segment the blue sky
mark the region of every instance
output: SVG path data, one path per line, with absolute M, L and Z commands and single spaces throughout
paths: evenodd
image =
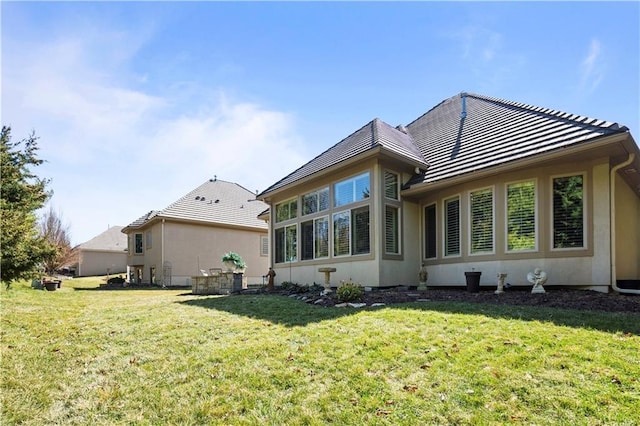
M 629 127 L 636 141 L 640 140 L 640 4 L 636 2 L 321 2 L 238 2 L 50 2 L 42 3 L 1 1 L 2 19 L 2 125 L 11 125 L 14 141 L 26 137 L 33 129 L 39 137 L 40 156 L 48 162 L 35 170 L 39 176 L 51 178 L 54 195 L 49 204 L 68 222 L 73 244 L 83 243 L 114 225 L 127 225 L 150 210 L 160 210 L 212 177 L 238 183 L 252 191 L 263 190 L 376 117 L 392 125 L 407 124 L 446 98 L 466 91 L 621 123 Z

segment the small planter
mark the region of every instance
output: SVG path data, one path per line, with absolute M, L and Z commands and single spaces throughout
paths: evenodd
M 480 282 L 481 272 L 477 272 L 473 271 L 474 272 L 465 272 L 466 282 L 467 291 L 470 292 L 479 292 L 480 288 Z
M 58 282 L 54 281 L 44 281 L 43 284 L 47 291 L 55 291 L 58 287 Z

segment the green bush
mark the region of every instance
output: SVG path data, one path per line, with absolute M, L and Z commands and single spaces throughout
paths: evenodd
M 338 299 L 344 302 L 350 302 L 360 300 L 364 294 L 364 288 L 358 284 L 356 284 L 350 281 L 343 281 L 337 289 L 337 295 Z

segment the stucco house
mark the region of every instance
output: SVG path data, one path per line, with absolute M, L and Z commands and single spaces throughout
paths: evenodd
M 267 208 L 266 204 L 256 199 L 256 194 L 235 183 L 214 179 L 210 179 L 164 209 L 149 212 L 125 227 L 122 231 L 128 238 L 128 255 L 127 260 L 129 281 L 136 283 L 169 286 L 191 286 L 191 277 L 207 273 L 212 268 L 222 268 L 222 255 L 230 251 L 238 253 L 248 265 L 245 274 L 248 284 L 262 283 L 262 277 L 268 270 L 268 226 L 264 220 L 258 219 L 258 215 Z
M 111 226 L 104 232 L 89 240 L 73 248 L 78 254 L 78 263 L 75 267 L 75 275 L 80 276 L 92 276 L 125 273 L 127 269 L 127 241 L 126 236 L 121 233 L 123 226 Z
M 325 275 L 317 269 L 327 267 L 337 269 L 331 276 L 332 287 L 347 279 L 371 287 L 418 284 L 418 271 L 424 263 L 429 274 L 428 286 L 464 286 L 466 271 L 482 271 L 481 286 L 496 286 L 498 273 L 508 273 L 506 281 L 512 285 L 528 285 L 526 274 L 539 267 L 548 273 L 547 285 L 565 285 L 604 291 L 617 288 L 620 280 L 640 280 L 640 151 L 628 128 L 619 124 L 471 93 L 461 93 L 445 100 L 405 126 L 391 126 L 376 118 L 268 188 L 257 197 L 270 205 L 271 260 L 277 274 L 275 282 L 322 283 Z

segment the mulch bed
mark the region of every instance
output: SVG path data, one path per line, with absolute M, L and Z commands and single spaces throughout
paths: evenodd
M 523 306 L 537 306 L 591 311 L 628 312 L 640 313 L 640 295 L 624 294 L 615 292 L 603 293 L 593 291 L 561 288 L 556 289 L 546 287 L 546 294 L 532 294 L 529 288 L 515 289 L 511 288 L 500 294 L 495 294 L 493 289 L 484 289 L 476 293 L 469 292 L 464 289 L 452 288 L 429 288 L 425 293 L 403 287 L 389 289 L 377 289 L 367 292 L 359 302 L 369 305 L 376 303 L 393 304 L 421 301 L 442 301 L 465 302 Z M 273 293 L 297 298 L 306 302 L 322 306 L 334 306 L 341 303 L 337 298 L 334 292 L 321 298 L 317 292 L 291 292 L 286 290 L 276 289 Z

